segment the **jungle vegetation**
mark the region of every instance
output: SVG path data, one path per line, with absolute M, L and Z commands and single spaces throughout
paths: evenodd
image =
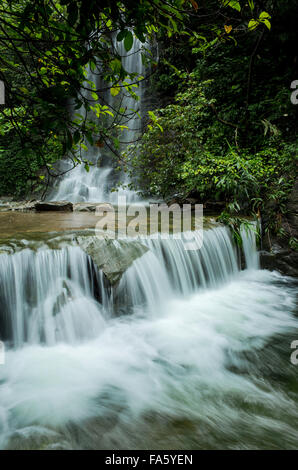
M 82 163 L 88 172 L 90 164 L 84 155 L 86 144 L 109 148 L 125 170 L 133 176 L 132 186 L 144 193 L 170 200 L 174 198 L 182 202 L 188 199 L 223 201 L 226 205 L 223 220 L 240 211 L 256 213 L 269 207 L 272 212 L 272 225 L 278 230 L 278 219 L 286 210 L 286 202 L 296 177 L 297 147 L 297 107 L 290 101 L 291 84 L 297 77 L 297 31 L 298 11 L 295 0 L 167 0 L 125 0 L 119 1 L 73 0 L 3 0 L 0 9 L 0 78 L 5 84 L 5 105 L 0 105 L 0 193 L 22 197 L 35 192 L 44 194 L 52 178 L 59 176 L 55 163 L 62 158 L 70 158 L 74 166 Z M 127 112 L 127 120 L 133 115 L 120 108 L 114 110 L 101 98 L 107 89 L 116 97 L 121 87 L 137 99 L 135 88 L 140 80 L 146 79 L 124 69 L 121 58 L 113 46 L 114 36 L 130 52 L 135 36 L 144 44 L 143 60 L 150 70 L 147 82 L 152 92 L 152 109 L 144 123 L 145 131 L 139 142 L 121 155 L 119 147 L 119 135 L 123 130 L 120 121 Z M 159 61 L 151 52 L 145 40 L 158 43 Z M 98 75 L 96 83 L 86 77 L 88 68 Z M 70 113 L 70 102 L 76 113 Z M 89 119 L 92 112 L 97 119 Z

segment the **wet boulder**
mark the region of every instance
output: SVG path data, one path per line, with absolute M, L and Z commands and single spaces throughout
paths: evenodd
M 55 211 L 72 212 L 73 210 L 73 205 L 71 202 L 67 201 L 55 201 L 51 202 L 36 202 L 35 207 L 36 211 Z
M 95 265 L 101 270 L 102 270 L 111 285 L 117 284 L 120 280 L 124 272 L 131 266 L 133 262 L 147 252 L 149 249 L 139 241 L 135 240 L 130 241 L 124 240 L 117 240 L 106 238 L 100 238 L 95 236 L 87 237 L 81 236 L 76 239 L 78 244 L 92 259 Z

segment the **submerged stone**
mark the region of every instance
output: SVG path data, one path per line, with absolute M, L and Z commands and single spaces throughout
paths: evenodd
M 73 207 L 74 212 L 92 212 L 101 211 L 110 212 L 114 212 L 114 210 L 113 206 L 109 203 L 75 203 Z

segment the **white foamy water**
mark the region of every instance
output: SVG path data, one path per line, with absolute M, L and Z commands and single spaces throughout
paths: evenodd
M 66 251 L 40 252 L 32 260 L 30 275 L 32 292 L 43 292 L 48 299 L 56 282 L 51 276 L 51 267 L 60 259 L 59 276 L 75 284 L 79 299 L 70 297 L 55 309 L 56 336 L 28 336 L 27 341 L 16 348 L 10 348 L 7 341 L 6 365 L 0 367 L 0 425 L 1 447 L 12 448 L 172 448 L 294 448 L 297 441 L 297 415 L 295 403 L 296 392 L 290 384 L 293 378 L 290 362 L 290 342 L 297 329 L 297 321 L 293 313 L 295 305 L 295 291 L 290 280 L 275 273 L 258 270 L 256 264 L 244 271 L 239 271 L 236 253 L 227 229 L 207 231 L 202 252 L 189 252 L 183 249 L 183 242 L 178 240 L 166 241 L 148 240 L 151 251 L 136 261 L 125 274 L 116 293 L 122 301 L 122 313 L 126 313 L 125 294 L 127 299 L 127 314 L 116 317 L 95 300 L 86 278 L 86 257 L 79 258 L 79 248 L 71 248 L 67 255 L 72 260 L 65 264 Z M 257 263 L 254 243 L 246 242 L 246 264 Z M 52 299 L 47 305 L 40 299 L 34 304 L 45 313 L 54 312 Z M 48 277 L 42 275 L 40 254 L 42 258 L 54 256 L 48 263 Z M 43 316 L 34 315 L 27 326 L 34 329 L 34 322 L 41 323 Z M 23 311 L 19 303 L 14 312 L 26 325 Z M 77 257 L 75 261 L 81 274 L 73 274 L 72 249 Z M 28 256 L 20 253 L 10 257 L 14 266 L 21 261 L 17 255 Z M 11 274 L 8 280 L 14 294 Z M 53 333 L 53 327 L 49 326 L 45 330 Z M 23 281 L 28 276 L 23 268 Z
M 41 250 L 37 253 L 30 249 L 26 249 L 13 255 L 2 255 L 0 269 L 0 296 L 2 308 L 0 323 L 3 337 L 13 342 L 14 346 L 19 347 L 26 343 L 37 343 L 44 342 L 49 345 L 62 341 L 74 343 L 84 338 L 94 337 L 103 327 L 105 315 L 103 309 L 94 299 L 95 294 L 92 279 L 92 266 L 90 261 L 82 250 L 76 247 L 59 250 Z M 104 302 L 104 292 L 100 273 L 94 273 L 95 281 L 102 292 Z

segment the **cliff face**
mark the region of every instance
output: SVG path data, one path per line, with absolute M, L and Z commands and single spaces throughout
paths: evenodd
M 288 211 L 287 216 L 282 219 L 281 224 L 282 227 L 285 232 L 285 236 L 281 238 L 267 233 L 263 234 L 262 245 L 262 250 L 260 255 L 261 267 L 270 270 L 277 270 L 283 274 L 291 276 L 298 277 L 298 255 L 297 246 L 292 248 L 289 245 L 289 238 L 298 239 L 298 178 L 296 181 L 288 201 L 287 207 Z M 266 223 L 266 214 L 263 221 Z

